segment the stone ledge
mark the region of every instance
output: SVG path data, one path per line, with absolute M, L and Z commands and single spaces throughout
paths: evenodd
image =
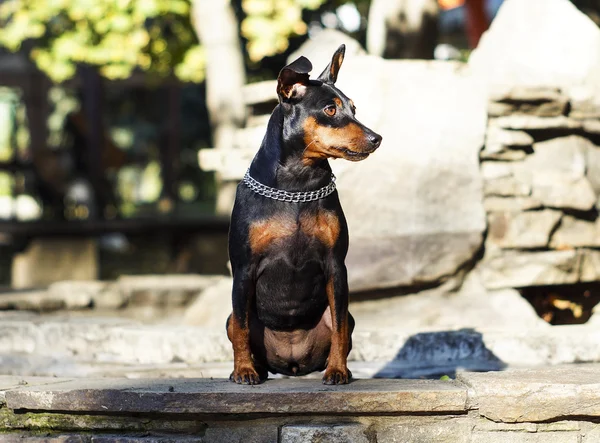
M 540 422 L 571 417 L 588 417 L 594 420 L 600 419 L 600 365 L 578 365 L 574 366 L 481 373 L 463 373 L 458 375 L 457 379 L 470 387 L 472 405 L 478 409 L 480 415 L 497 422 L 513 423 L 526 422 Z
M 384 443 L 390 442 L 439 443 L 507 442 L 516 443 L 591 443 L 600 441 L 599 405 L 600 389 L 600 365 L 574 365 L 567 367 L 482 373 L 461 373 L 456 381 L 360 379 L 347 386 L 328 387 L 313 379 L 271 380 L 260 386 L 238 386 L 223 380 L 194 379 L 146 380 L 110 379 L 82 379 L 0 376 L 0 442 L 64 443 L 68 442 L 137 443 L 181 442 L 218 443 L 237 441 L 252 443 L 296 443 L 308 441 Z
M 205 379 L 142 379 L 138 380 L 116 379 L 57 379 L 53 383 L 33 377 L 25 379 L 27 385 L 14 385 L 16 377 L 10 377 L 5 380 L 0 377 L 0 387 L 8 384 L 5 394 L 7 408 L 18 410 L 103 413 L 155 413 L 159 411 L 164 414 L 255 414 L 349 414 L 412 413 L 466 413 L 467 393 L 465 388 L 452 381 L 418 380 L 393 380 L 385 379 L 357 380 L 348 385 L 335 387 L 322 385 L 319 381 L 312 379 L 275 379 L 258 386 L 239 386 L 222 379 L 215 380 Z

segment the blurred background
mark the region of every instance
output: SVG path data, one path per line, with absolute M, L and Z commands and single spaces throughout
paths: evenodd
M 582 324 L 592 319 L 600 296 L 600 82 L 600 0 L 105 0 L 0 0 L 0 311 L 51 312 L 132 317 L 140 321 L 180 323 L 218 329 L 215 340 L 225 340 L 222 325 L 231 304 L 226 235 L 235 188 L 261 142 L 270 112 L 277 103 L 274 82 L 280 69 L 299 55 L 308 55 L 317 76 L 341 42 L 348 47 L 339 87 L 352 93 L 359 119 L 385 136 L 382 147 L 372 159 L 349 168 L 336 162 L 339 189 L 351 228 L 351 248 L 348 261 L 352 298 L 359 326 L 395 327 L 400 317 L 414 331 L 432 328 Z M 202 362 L 228 359 L 228 355 L 144 355 L 132 340 L 131 351 L 116 351 L 126 364 L 145 362 Z M 509 352 L 490 354 L 477 334 L 466 333 L 478 368 L 499 368 L 522 358 Z M 45 356 L 41 361 L 13 359 L 11 372 L 71 373 L 63 361 L 53 366 Z M 418 359 L 410 350 L 398 353 L 400 337 L 388 353 L 361 354 L 365 360 Z M 570 360 L 600 361 L 598 349 Z M 11 344 L 0 354 L 21 355 L 23 349 Z M 95 359 L 83 348 L 68 357 Z
M 371 1 L 292 0 L 284 1 L 250 0 L 227 2 L 173 0 L 137 1 L 60 1 L 48 3 L 23 0 L 1 0 L 0 13 L 0 284 L 10 285 L 12 257 L 36 238 L 71 235 L 99 238 L 100 244 L 99 278 L 114 278 L 121 273 L 186 272 L 221 272 L 225 269 L 204 256 L 193 265 L 187 262 L 202 252 L 187 244 L 207 232 L 221 234 L 226 230 L 227 196 L 218 204 L 219 174 L 200 166 L 197 154 L 203 149 L 224 149 L 233 156 L 238 143 L 234 131 L 245 126 L 248 113 L 241 86 L 274 78 L 292 52 L 324 30 L 337 30 L 357 40 L 368 52 L 388 58 L 466 59 L 499 8 L 501 0 L 425 0 Z M 594 13 L 593 1 L 578 1 Z

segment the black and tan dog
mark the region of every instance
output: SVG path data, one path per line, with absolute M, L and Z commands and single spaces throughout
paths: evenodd
M 296 375 L 325 370 L 324 384 L 347 384 L 351 377 L 347 364 L 354 321 L 348 310 L 348 292 L 347 273 L 344 261 L 348 247 L 348 228 L 338 197 L 328 158 L 342 158 L 353 161 L 363 160 L 379 147 L 382 137 L 356 120 L 354 103 L 334 86 L 344 55 L 343 44 L 334 54 L 331 62 L 316 81 L 308 79 L 312 66 L 308 59 L 301 57 L 280 71 L 277 88 L 279 103 L 271 115 L 263 142 L 238 190 L 232 215 L 229 239 L 229 252 L 233 273 L 233 312 L 227 321 L 227 332 L 234 350 L 234 370 L 229 379 L 239 384 L 259 384 L 267 378 L 267 372 Z

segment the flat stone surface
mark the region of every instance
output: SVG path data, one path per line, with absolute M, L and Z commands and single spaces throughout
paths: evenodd
M 467 395 L 465 388 L 452 381 L 414 380 L 357 380 L 348 385 L 334 387 L 322 385 L 319 381 L 303 379 L 271 380 L 259 386 L 240 386 L 225 380 L 191 379 L 166 380 L 82 379 L 78 380 L 67 380 L 47 386 L 24 387 L 6 392 L 6 403 L 9 408 L 50 411 L 108 412 L 113 411 L 132 413 L 208 413 L 231 414 L 259 413 L 306 414 L 322 413 L 349 414 L 411 412 L 465 412 Z
M 515 114 L 496 118 L 490 121 L 490 126 L 495 126 L 499 128 L 515 130 L 539 130 L 554 129 L 573 130 L 582 128 L 582 121 L 563 116 L 547 117 L 542 117 L 530 115 L 519 115 Z
M 370 443 L 367 427 L 357 423 L 358 424 L 322 425 L 297 425 L 283 426 L 281 432 L 280 443 L 299 443 L 316 442 L 339 443 Z
M 480 415 L 492 420 L 506 422 L 536 422 L 568 417 L 600 417 L 600 365 L 586 365 L 579 368 L 568 367 L 545 368 L 526 370 L 480 373 L 462 373 L 456 378 L 470 387 L 470 397 L 477 406 Z
M 499 212 L 493 213 L 488 215 L 489 225 L 488 243 L 489 242 L 502 248 L 517 248 L 524 249 L 543 248 L 547 247 L 552 233 L 560 221 L 562 216 L 562 212 L 548 209 L 538 211 L 527 211 L 515 213 L 511 212 Z

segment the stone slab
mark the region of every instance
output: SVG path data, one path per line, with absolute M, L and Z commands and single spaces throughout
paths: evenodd
M 368 435 L 368 428 L 360 424 L 354 424 L 326 425 L 291 425 L 282 427 L 279 442 L 284 443 L 328 442 L 329 443 L 370 443 L 371 440 Z
M 462 373 L 456 378 L 470 387 L 470 397 L 477 406 L 480 415 L 492 420 L 510 423 L 515 422 L 537 422 L 572 417 L 600 417 L 600 365 L 591 365 L 578 368 L 568 367 L 543 368 L 526 370 L 482 373 Z
M 465 388 L 452 381 L 416 380 L 356 380 L 349 385 L 339 386 L 326 386 L 315 380 L 300 379 L 272 380 L 257 386 L 240 386 L 225 380 L 193 379 L 179 380 L 150 379 L 136 380 L 112 379 L 82 379 L 38 387 L 24 387 L 6 392 L 6 403 L 9 408 L 46 411 L 95 412 L 118 411 L 122 413 L 146 413 L 157 412 L 175 414 L 201 413 L 208 414 L 244 414 L 249 413 L 314 414 L 329 413 L 338 414 L 444 412 L 462 413 L 466 411 L 467 394 Z

